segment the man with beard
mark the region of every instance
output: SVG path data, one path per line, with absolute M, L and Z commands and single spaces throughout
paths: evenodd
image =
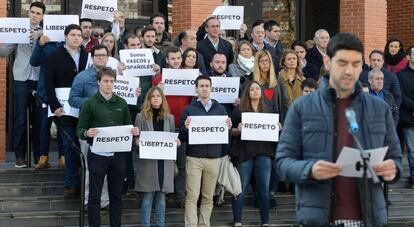
M 155 29 L 156 33 L 156 40 L 155 44 L 159 49 L 163 49 L 163 46 L 165 43 L 170 41 L 170 39 L 167 32 L 165 31 L 166 27 L 166 25 L 165 27 L 167 21 L 165 16 L 164 15 L 160 13 L 155 13 L 157 14 L 153 14 L 150 18 L 150 25 Z
M 90 52 L 90 51 L 94 46 L 99 44 L 99 40 L 93 36 L 92 35 L 92 20 L 88 18 L 83 18 L 81 19 L 80 20 L 80 26 L 82 30 L 82 37 L 83 39 L 82 44 L 86 52 Z
M 343 151 L 344 147 L 356 147 L 353 137 L 348 130 L 348 124 L 345 112 L 349 107 L 354 111 L 359 130 L 355 135 L 360 141 L 364 149 L 387 147 L 384 161 L 372 166 L 374 172 L 382 182 L 391 183 L 397 182 L 402 175 L 402 156 L 390 109 L 385 102 L 369 94 L 362 92 L 362 88 L 358 80 L 363 64 L 363 45 L 357 37 L 349 33 L 339 33 L 330 40 L 327 46 L 327 55 L 323 57 L 325 67 L 330 71 L 322 80 L 321 87 L 316 91 L 297 100 L 289 107 L 289 111 L 284 123 L 276 154 L 276 162 L 279 175 L 283 178 L 296 185 L 296 218 L 298 223 L 303 226 L 387 226 L 387 213 L 386 204 L 381 183 L 375 184 L 369 179 L 367 195 L 364 191 L 362 178 L 340 176 L 343 169 L 342 165 L 335 163 L 338 157 Z M 363 212 L 364 205 L 368 205 L 367 210 Z M 368 220 L 366 225 L 362 224 L 364 219 Z

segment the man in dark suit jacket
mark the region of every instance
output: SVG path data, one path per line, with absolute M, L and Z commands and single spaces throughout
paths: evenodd
M 220 22 L 214 17 L 209 17 L 205 23 L 205 29 L 207 33 L 207 37 L 201 41 L 197 43 L 197 49 L 204 59 L 204 63 L 207 71 L 211 70 L 210 64 L 215 53 L 219 51 L 225 53 L 227 60 L 227 66 L 233 62 L 233 58 L 234 56 L 231 44 L 227 41 L 219 37 L 220 26 Z
M 274 66 L 275 71 L 277 74 L 280 70 L 280 63 L 281 55 L 277 55 L 277 53 L 276 49 L 264 41 L 265 35 L 265 31 L 264 24 L 254 23 L 252 27 L 251 38 L 252 36 L 252 44 L 255 49 L 256 52 L 263 49 L 269 51 L 272 57 L 272 59 Z
M 323 57 L 326 53 L 326 49 L 330 38 L 329 33 L 324 29 L 320 29 L 315 32 L 314 40 L 316 44 L 315 46 L 308 50 L 306 57 L 307 62 L 311 64 L 316 66 L 318 70 L 319 73 L 323 64 Z

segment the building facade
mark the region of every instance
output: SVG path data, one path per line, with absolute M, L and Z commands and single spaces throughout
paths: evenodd
M 328 30 L 331 35 L 341 32 L 351 32 L 357 35 L 363 42 L 365 46 L 365 57 L 373 49 L 383 50 L 387 39 L 394 37 L 399 37 L 403 40 L 405 47 L 414 45 L 414 1 L 406 0 L 264 0 L 260 1 L 252 0 L 118 0 L 118 8 L 126 12 L 126 27 L 132 29 L 148 24 L 149 18 L 154 12 L 160 12 L 168 16 L 168 30 L 174 38 L 181 30 L 190 28 L 196 30 L 217 6 L 224 4 L 245 6 L 245 22 L 249 28 L 254 21 L 261 18 L 266 19 L 275 19 L 281 24 L 282 32 L 282 42 L 287 45 L 296 39 L 304 41 L 312 39 L 315 31 L 320 28 Z M 13 81 L 10 75 L 11 64 L 7 65 L 6 60 L 0 60 L 0 162 L 5 161 L 5 153 L 13 142 L 11 137 L 12 133 L 13 118 L 12 85 Z M 70 14 L 80 14 L 82 0 L 42 0 L 47 6 L 47 13 Z M 32 0 L 0 0 L 0 16 L 18 17 L 25 16 Z M 109 26 L 108 22 L 96 22 L 103 27 Z M 231 31 L 227 35 L 237 35 L 237 31 Z

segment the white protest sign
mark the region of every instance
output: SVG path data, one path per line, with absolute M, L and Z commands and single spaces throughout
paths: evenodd
M 164 88 L 163 90 L 165 95 L 186 96 L 196 96 L 195 87 L 195 81 L 199 74 L 199 69 L 168 69 L 163 69 L 162 80 L 164 84 Z
M 64 35 L 64 31 L 67 25 L 74 24 L 78 25 L 79 23 L 79 16 L 77 15 L 44 15 L 43 23 L 43 34 L 48 37 L 50 41 L 55 42 L 65 41 Z
M 130 152 L 132 147 L 133 140 L 133 136 L 131 133 L 132 125 L 121 125 L 123 126 L 118 126 L 104 127 L 98 128 L 98 133 L 93 139 L 93 144 L 90 148 L 93 153 L 110 152 Z
M 220 103 L 235 103 L 236 99 L 238 98 L 239 92 L 240 81 L 240 77 L 211 77 L 212 83 L 212 87 L 211 98 L 214 99 Z
M 213 15 L 220 21 L 220 29 L 227 30 L 239 30 L 242 24 L 243 24 L 244 16 L 244 6 L 220 6 L 214 9 Z
M 79 109 L 73 107 L 69 105 L 69 99 L 70 87 L 66 87 L 68 88 L 55 88 L 55 91 L 56 97 L 61 105 L 62 105 L 64 111 L 64 115 L 68 116 L 72 116 L 78 118 L 79 116 Z M 48 117 L 56 116 L 55 115 L 55 114 L 51 112 L 50 106 L 49 105 L 48 112 Z
M 114 70 L 118 71 L 118 68 L 119 62 L 116 58 L 110 57 L 109 56 L 106 66 L 112 68 Z M 91 54 L 92 53 L 88 53 L 88 58 L 87 63 L 85 68 L 87 69 L 88 68 L 92 66 L 93 64 L 93 60 Z
M 228 144 L 229 138 L 229 131 L 228 127 L 226 123 L 228 116 L 222 115 L 224 116 L 190 116 L 191 119 L 189 129 L 189 145 L 202 144 Z
M 241 140 L 265 141 L 277 142 L 279 137 L 279 125 L 278 127 L 279 119 L 279 114 L 263 113 L 258 113 L 246 112 L 242 114 L 242 124 L 243 124 L 241 132 Z
M 140 86 L 139 85 L 140 81 L 139 78 L 127 76 L 118 75 L 116 79 L 114 87 L 113 92 L 124 99 L 129 105 L 136 105 L 137 103 L 137 97 L 135 94 L 136 89 Z
M 117 0 L 83 0 L 82 5 L 81 18 L 87 18 L 97 20 L 104 20 L 112 22 L 114 18 L 114 13 L 117 9 Z
M 123 75 L 134 76 L 144 76 L 155 75 L 155 73 L 152 69 L 152 65 L 154 64 L 154 60 L 153 55 L 151 49 L 122 49 L 124 50 L 120 50 L 120 61 L 125 64 L 125 70 L 123 71 Z
M 178 133 L 165 132 L 161 131 L 143 131 L 140 133 L 139 154 L 139 159 L 147 159 L 168 160 L 176 160 L 177 152 L 177 141 Z
M 30 22 L 29 18 L 0 18 L 0 42 L 3 43 L 7 43 L 26 44 L 30 43 Z

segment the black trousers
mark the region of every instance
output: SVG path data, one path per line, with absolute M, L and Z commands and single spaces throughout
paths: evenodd
M 100 219 L 101 221 L 100 212 L 100 201 L 104 178 L 107 174 L 109 198 L 110 227 L 121 227 L 122 207 L 122 191 L 123 179 L 125 178 L 128 153 L 115 153 L 114 156 L 108 157 L 98 155 L 89 151 L 87 157 L 88 161 L 89 179 L 88 221 L 90 227 L 101 227 Z

